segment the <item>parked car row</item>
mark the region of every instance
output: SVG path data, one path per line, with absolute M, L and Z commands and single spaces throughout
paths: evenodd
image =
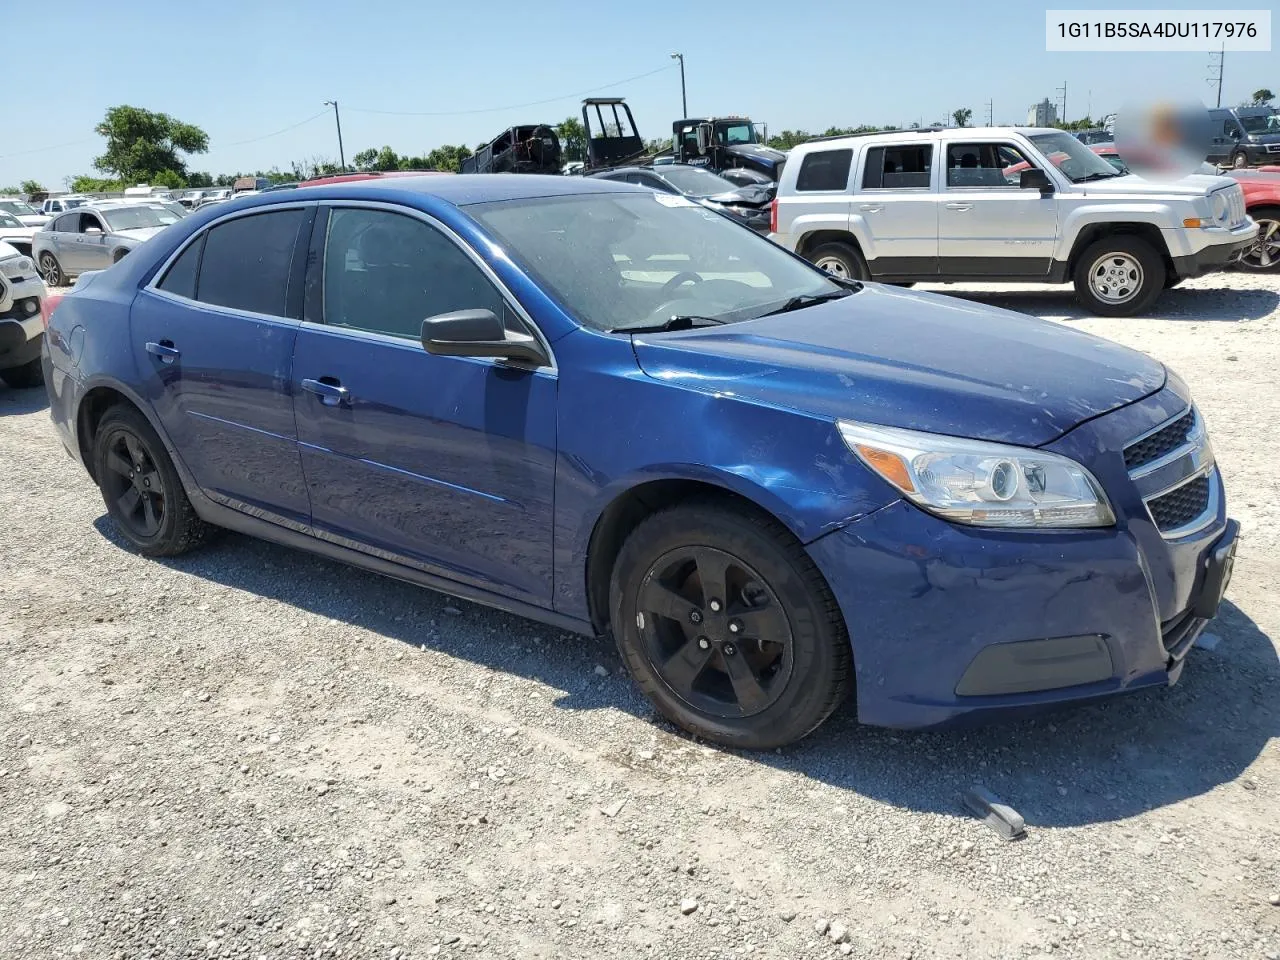
M 1072 282 L 1081 305 L 1099 316 L 1129 316 L 1146 310 L 1165 290 L 1186 278 L 1223 267 L 1256 242 L 1259 230 L 1247 214 L 1241 185 L 1221 176 L 1193 176 L 1174 184 L 1152 182 L 1122 173 L 1071 134 L 1049 128 L 936 128 L 818 139 L 792 149 L 775 198 L 772 239 L 840 278 L 904 283 L 978 281 L 1057 283 Z
M 35 234 L 32 240 L 33 254 L 40 274 L 50 286 L 61 286 L 84 272 L 104 269 L 120 260 L 132 250 L 167 226 L 180 221 L 185 211 L 161 202 L 131 202 L 123 201 L 100 201 L 82 206 L 59 215 Z
M 1239 185 L 1207 177 L 1173 187 L 1130 183 L 1075 139 L 1055 131 L 958 130 L 827 140 L 798 148 L 778 193 L 782 241 L 847 267 L 831 276 L 685 196 L 602 179 L 528 175 L 392 179 L 265 193 L 171 225 L 144 248 L 77 284 L 51 315 L 42 364 L 59 439 L 98 485 L 112 524 L 137 552 L 163 558 L 198 547 L 215 526 L 263 537 L 590 635 L 611 635 L 629 672 L 663 715 L 697 737 L 738 748 L 776 748 L 813 732 L 856 687 L 858 718 L 870 724 L 915 728 L 1167 686 L 1178 679 L 1197 636 L 1219 609 L 1238 543 L 1210 442 L 1186 384 L 1155 359 L 1079 331 L 1006 311 L 856 280 L 856 270 L 897 279 L 928 273 L 1029 278 L 1082 263 L 1088 289 L 1105 304 L 1124 303 L 1125 269 L 1166 275 L 1153 239 L 1112 228 L 1142 201 L 1207 226 L 1159 225 L 1193 267 L 1257 232 L 1238 207 Z M 128 208 L 85 208 L 105 233 Z M 942 231 L 928 212 L 955 217 Z

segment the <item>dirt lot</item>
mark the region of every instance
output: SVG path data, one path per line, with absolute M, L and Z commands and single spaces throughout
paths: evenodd
M 0 393 L 0 954 L 6 958 L 283 957 L 1033 957 L 1280 957 L 1280 603 L 1280 428 L 1280 281 L 1220 274 L 1172 291 L 1149 320 L 1083 320 L 1066 289 L 963 293 L 1110 336 L 1167 360 L 1190 382 L 1209 424 L 1244 540 L 1225 610 L 1175 688 L 1039 720 L 963 733 L 904 734 L 858 728 L 847 709 L 804 744 L 775 754 L 738 755 L 696 745 L 659 722 L 632 688 L 610 647 L 240 536 L 225 535 L 206 551 L 163 564 L 124 551 L 90 482 L 59 448 L 40 391 Z M 956 792 L 982 781 L 1025 815 L 1030 836 L 1010 845 L 958 809 Z

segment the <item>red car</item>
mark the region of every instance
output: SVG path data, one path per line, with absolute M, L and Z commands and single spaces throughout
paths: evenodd
M 1238 262 L 1241 267 L 1256 271 L 1274 271 L 1280 268 L 1280 166 L 1265 166 L 1254 169 L 1233 169 L 1221 173 L 1238 181 L 1243 189 L 1247 212 L 1259 225 L 1259 233 L 1255 243 L 1241 254 Z M 1114 143 L 1092 144 L 1091 149 L 1121 171 L 1127 170 Z M 1218 173 L 1216 167 L 1202 171 Z
M 449 171 L 374 171 L 366 172 L 332 175 L 310 179 L 299 183 L 300 187 L 328 185 L 371 179 L 398 177 L 438 175 L 450 175 Z

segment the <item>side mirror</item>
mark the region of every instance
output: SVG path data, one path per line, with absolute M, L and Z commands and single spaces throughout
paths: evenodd
M 1045 171 L 1039 168 L 1033 167 L 1020 172 L 1019 185 L 1021 189 L 1037 189 L 1042 193 L 1052 193 L 1054 188 Z
M 87 235 L 102 235 L 102 230 L 97 227 L 86 227 L 83 232 Z
M 713 132 L 711 123 L 699 123 L 696 128 L 697 147 L 699 154 L 705 154 L 710 144 Z
M 507 331 L 498 316 L 490 309 L 476 309 L 442 314 L 422 321 L 421 342 L 427 352 L 436 355 L 470 357 L 493 357 L 539 365 L 547 365 L 548 359 L 539 342 L 532 336 Z

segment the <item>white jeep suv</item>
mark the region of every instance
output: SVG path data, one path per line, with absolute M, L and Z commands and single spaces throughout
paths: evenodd
M 1226 265 L 1255 239 L 1258 227 L 1247 216 L 1241 187 L 1229 178 L 1197 175 L 1167 184 L 1122 174 L 1068 132 L 1040 128 L 936 128 L 819 139 L 793 148 L 777 189 L 771 239 L 836 275 L 896 283 L 982 281 L 1060 283 L 1072 281 L 1082 305 L 1100 316 L 1128 316 L 1146 310 L 1164 290 L 1182 280 Z

